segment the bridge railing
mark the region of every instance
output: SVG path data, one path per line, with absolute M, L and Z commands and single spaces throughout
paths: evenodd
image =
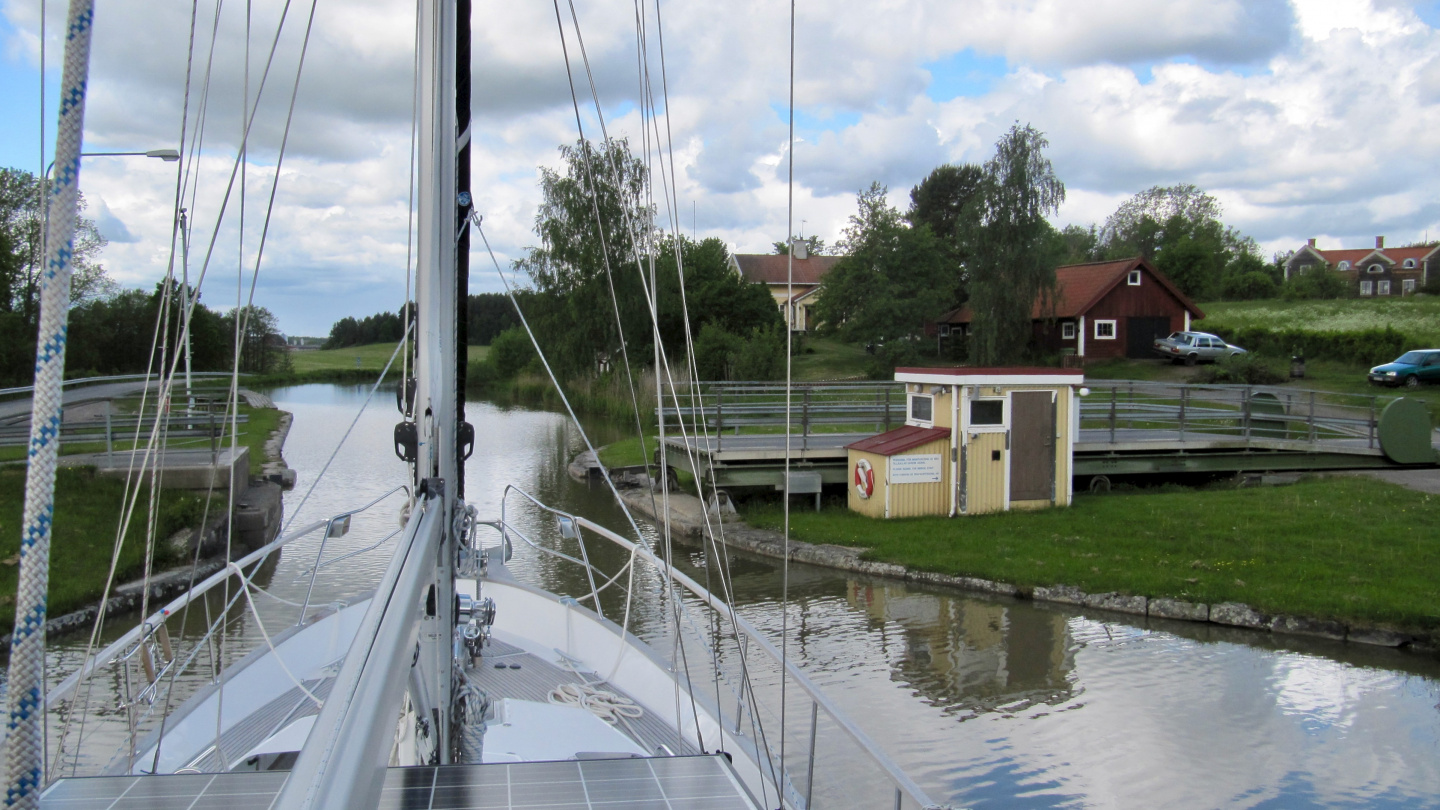
M 1310 443 L 1341 441 L 1379 450 L 1377 423 L 1382 410 L 1394 397 L 1342 394 L 1268 386 L 1175 384 L 1154 382 L 1093 380 L 1086 383 L 1089 393 L 1080 403 L 1081 430 L 1104 435 L 1109 443 L 1156 440 L 1156 433 L 1169 433 L 1180 441 L 1222 438 Z
M 766 429 L 787 426 L 784 384 L 769 382 L 705 382 L 701 381 L 667 386 L 663 393 L 664 407 L 657 409 L 657 417 L 663 417 L 668 426 L 684 425 L 692 434 L 707 433 L 715 437 L 717 451 L 723 446 L 725 432 L 771 432 Z M 794 383 L 791 388 L 789 421 L 791 432 L 802 437 L 849 427 L 858 431 L 870 430 L 883 431 L 904 423 L 906 403 L 902 384 L 892 381 L 835 383 Z

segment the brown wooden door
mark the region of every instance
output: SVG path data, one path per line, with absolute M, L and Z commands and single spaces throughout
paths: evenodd
M 1011 396 L 1010 500 L 1053 500 L 1055 463 L 1055 414 L 1052 391 L 1030 391 L 1026 392 L 1014 392 Z

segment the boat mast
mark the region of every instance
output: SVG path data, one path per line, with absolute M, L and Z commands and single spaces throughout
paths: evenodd
M 451 754 L 455 564 L 464 486 L 463 461 L 473 443 L 473 430 L 464 420 L 465 314 L 468 281 L 469 153 L 470 0 L 433 0 L 421 4 L 419 234 L 417 286 L 417 336 L 415 428 L 418 439 L 415 469 L 415 490 L 439 497 L 445 536 L 436 560 L 433 585 L 420 621 L 418 661 L 412 678 L 411 699 L 430 728 L 439 762 L 448 762 Z
M 376 806 L 392 746 L 401 694 L 408 694 L 418 737 L 428 739 L 431 763 L 451 763 L 454 709 L 454 638 L 457 616 L 454 581 L 464 516 L 462 466 L 474 433 L 463 421 L 463 328 L 458 317 L 466 302 L 463 228 L 468 227 L 468 81 L 457 83 L 457 76 L 468 76 L 470 0 L 422 0 L 419 15 L 419 205 L 415 387 L 403 410 L 414 419 L 395 426 L 396 453 L 414 464 L 415 505 L 405 531 L 310 734 L 275 805 L 278 810 Z M 463 44 L 464 61 L 457 60 L 457 44 Z M 457 84 L 466 88 L 458 99 Z

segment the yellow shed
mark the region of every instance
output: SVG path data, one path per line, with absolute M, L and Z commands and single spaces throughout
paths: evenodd
M 951 484 L 950 465 L 946 463 L 950 447 L 950 429 L 940 427 L 918 427 L 908 425 L 847 445 L 852 482 L 849 493 L 849 508 L 871 517 L 906 517 L 947 513 Z
M 1012 509 L 1070 505 L 1072 497 L 1073 446 L 1078 430 L 1078 390 L 1083 382 L 1082 370 L 1043 368 L 900 368 L 895 379 L 905 384 L 907 402 L 906 425 L 848 446 L 852 482 L 849 508 L 874 517 L 925 515 L 973 515 Z M 867 470 L 874 476 L 874 495 L 862 498 Z M 940 457 L 938 481 L 933 466 Z

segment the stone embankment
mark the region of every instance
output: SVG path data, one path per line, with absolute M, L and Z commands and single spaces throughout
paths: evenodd
M 1386 628 L 1281 614 L 1268 614 L 1241 603 L 1208 604 L 1114 593 L 1089 594 L 1073 586 L 1025 587 L 978 578 L 913 570 L 900 565 L 863 559 L 865 548 L 809 543 L 785 538 L 777 532 L 751 527 L 730 510 L 706 508 L 695 496 L 670 494 L 668 498 L 672 534 L 696 540 L 704 538 L 707 520 L 729 548 L 780 559 L 787 557 L 794 561 L 859 573 L 975 592 L 1059 604 L 1149 618 L 1207 623 L 1235 628 L 1388 647 L 1402 647 L 1431 654 L 1440 653 L 1435 637 Z M 616 481 L 617 489 L 627 506 L 655 521 L 661 499 L 650 490 L 647 482 Z M 567 469 L 577 481 L 603 481 L 598 465 L 588 451 L 575 458 Z

